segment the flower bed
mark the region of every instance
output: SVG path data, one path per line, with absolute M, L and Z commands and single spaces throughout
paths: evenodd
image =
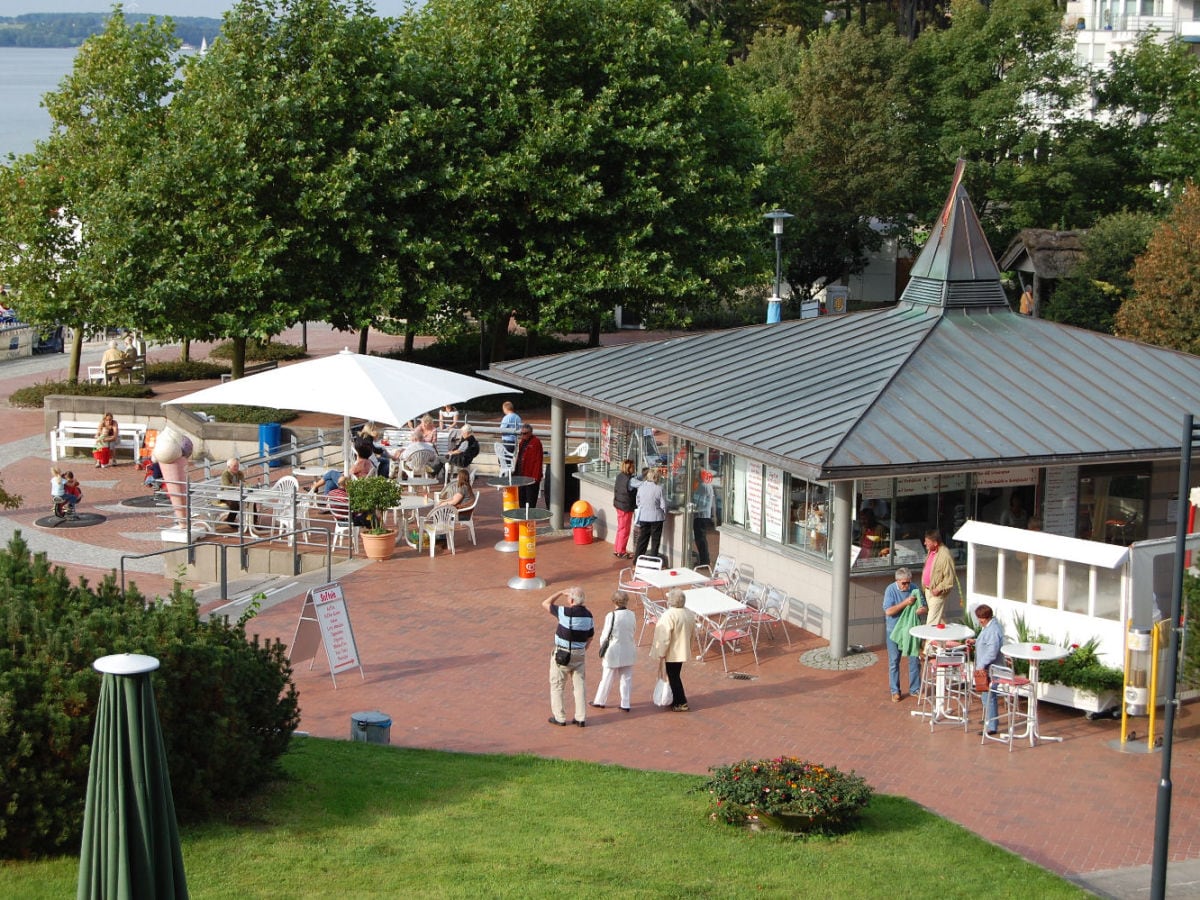
M 837 829 L 848 824 L 870 800 L 873 790 L 862 777 L 793 757 L 780 757 L 771 759 L 743 760 L 731 765 L 710 768 L 711 776 L 704 785 L 715 805 L 712 817 L 723 822 L 740 825 L 755 824 L 795 831 L 813 831 Z

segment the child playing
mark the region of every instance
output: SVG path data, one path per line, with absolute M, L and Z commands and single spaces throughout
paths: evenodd
M 71 470 L 66 473 L 64 488 L 65 499 L 69 506 L 73 514 L 76 506 L 82 497 L 82 489 Z
M 52 467 L 51 492 L 53 500 L 61 500 L 64 496 L 65 479 L 63 477 L 61 472 L 56 467 Z

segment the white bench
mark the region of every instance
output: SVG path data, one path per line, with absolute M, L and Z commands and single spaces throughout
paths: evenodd
M 83 448 L 90 454 L 95 445 L 95 435 L 100 423 L 95 421 L 62 420 L 50 434 L 51 452 L 51 460 L 56 461 L 65 457 L 70 448 Z M 131 452 L 133 459 L 137 461 L 145 436 L 146 426 L 142 424 L 122 424 L 118 422 L 118 440 L 112 445 L 113 455 L 122 450 Z

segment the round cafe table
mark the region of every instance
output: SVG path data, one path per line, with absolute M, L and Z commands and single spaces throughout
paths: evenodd
M 519 529 L 519 522 L 515 519 L 510 520 L 507 516 L 507 512 L 519 507 L 519 498 L 518 489 L 532 484 L 537 480 L 529 476 L 491 476 L 485 479 L 485 484 L 498 489 L 503 493 L 502 504 L 505 515 L 504 532 L 503 539 L 496 544 L 494 549 L 501 552 L 514 552 L 518 551 Z
M 536 575 L 536 536 L 537 522 L 549 519 L 551 515 L 550 511 L 544 508 L 527 506 L 504 510 L 506 526 L 511 523 L 519 527 L 518 575 L 508 581 L 509 588 L 520 590 L 530 590 L 546 588 L 546 582 Z
M 1031 746 L 1036 746 L 1038 741 L 1062 741 L 1063 737 L 1044 736 L 1039 733 L 1037 712 L 1038 702 L 1039 662 L 1043 660 L 1055 660 L 1065 657 L 1069 652 L 1067 648 L 1046 643 L 1006 643 L 1001 646 L 1001 654 L 1007 657 L 1027 660 L 1029 664 L 1030 698 L 1028 702 L 1029 706 L 1025 732 L 1014 737 L 1028 737 Z

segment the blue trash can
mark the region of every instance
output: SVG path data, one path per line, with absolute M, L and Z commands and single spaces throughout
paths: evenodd
M 265 423 L 259 425 L 259 446 L 258 451 L 260 456 L 264 456 L 277 450 L 282 445 L 282 431 L 280 423 Z M 282 458 L 271 459 L 269 464 L 272 469 L 281 466 L 283 462 Z

